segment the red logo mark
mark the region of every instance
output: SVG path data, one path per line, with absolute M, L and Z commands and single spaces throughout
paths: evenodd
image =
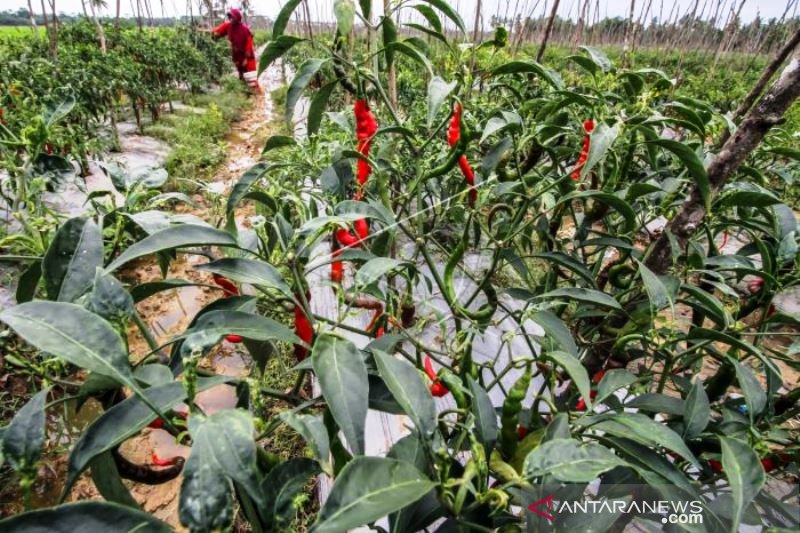
M 554 496 L 552 495 L 533 503 L 528 506 L 528 510 L 533 512 L 543 517 L 552 522 L 555 517 L 536 508 L 540 505 L 546 503 L 548 511 L 551 510 L 552 502 Z

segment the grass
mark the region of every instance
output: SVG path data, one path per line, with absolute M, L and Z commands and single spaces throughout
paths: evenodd
M 226 157 L 226 144 L 224 139 L 230 129 L 231 123 L 239 117 L 242 111 L 250 105 L 247 90 L 238 79 L 231 77 L 224 80 L 218 92 L 193 96 L 187 99 L 190 105 L 204 109 L 203 113 L 192 110 L 180 110 L 172 115 L 167 115 L 157 124 L 148 126 L 145 133 L 169 143 L 172 148 L 165 163 L 165 167 L 171 177 L 165 189 L 191 193 L 196 191 L 202 182 L 211 177 Z
M 5 38 L 11 38 L 28 37 L 32 35 L 31 27 L 27 26 L 0 26 L 0 39 Z M 37 35 L 44 35 L 45 30 L 42 26 L 37 26 Z

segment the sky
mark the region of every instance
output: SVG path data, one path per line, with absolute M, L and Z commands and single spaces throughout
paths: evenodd
M 547 3 L 548 12 L 554 0 L 483 0 L 484 25 L 488 27 L 489 19 L 493 14 L 503 15 L 507 12 L 517 11 L 526 15 L 533 9 L 534 16 L 541 16 Z M 742 16 L 743 21 L 750 21 L 759 14 L 765 19 L 781 17 L 788 0 L 745 0 Z M 193 1 L 197 6 L 197 0 L 150 0 L 154 10 L 154 16 L 163 14 L 167 16 L 183 15 L 187 13 L 187 1 Z M 626 16 L 630 4 L 629 0 L 599 0 L 601 18 L 605 16 Z M 695 0 L 652 0 L 651 17 L 658 14 L 662 4 L 665 19 L 675 4 L 683 12 L 687 12 Z M 472 27 L 477 0 L 450 0 L 449 2 L 461 15 L 468 27 Z M 274 18 L 284 1 L 279 0 L 250 0 L 255 13 Z M 312 18 L 331 20 L 333 0 L 309 0 Z M 576 18 L 580 0 L 561 0 L 559 16 Z M 81 13 L 81 0 L 56 0 L 57 11 L 68 13 Z M 21 7 L 27 8 L 27 0 L 0 0 L 0 10 L 15 10 Z M 132 15 L 132 0 L 121 0 L 123 15 Z M 103 10 L 104 14 L 113 14 L 116 0 L 106 0 L 110 8 Z M 716 0 L 700 0 L 700 7 L 708 3 L 706 18 Z M 646 5 L 648 0 L 637 0 L 637 16 L 640 6 Z M 382 0 L 373 0 L 376 9 L 380 10 Z M 735 2 L 738 6 L 740 0 L 723 0 L 728 6 Z M 239 4 L 235 1 L 228 0 L 228 5 L 234 7 Z M 35 11 L 40 4 L 40 1 L 33 1 Z M 591 0 L 591 5 L 595 6 L 595 0 Z

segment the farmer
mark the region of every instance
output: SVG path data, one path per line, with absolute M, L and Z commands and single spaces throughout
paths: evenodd
M 248 26 L 242 22 L 242 15 L 240 10 L 236 9 L 230 9 L 226 16 L 226 20 L 212 30 L 212 37 L 217 38 L 227 36 L 231 44 L 232 59 L 237 69 L 240 79 L 244 81 L 246 73 L 254 73 L 247 77 L 253 77 L 257 67 L 256 63 L 253 39 L 252 33 Z

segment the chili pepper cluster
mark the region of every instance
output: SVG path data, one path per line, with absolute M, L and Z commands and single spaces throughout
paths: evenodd
M 368 104 L 365 99 L 357 99 L 354 104 L 354 111 L 356 127 L 357 147 L 358 152 L 366 158 L 369 154 L 372 140 L 378 128 L 378 123 Z M 339 257 L 343 248 L 349 248 L 358 246 L 369 236 L 369 226 L 367 220 L 363 218 L 354 221 L 355 235 L 349 229 L 341 228 L 335 231 L 332 247 L 332 254 L 334 258 Z M 358 186 L 353 199 L 360 201 L 363 197 L 363 187 L 366 183 L 372 171 L 371 166 L 367 160 L 357 159 L 357 176 Z M 332 261 L 331 266 L 331 280 L 336 283 L 341 283 L 343 275 L 343 266 L 341 261 Z
M 583 141 L 582 149 L 580 153 L 579 158 L 573 171 L 571 176 L 574 181 L 580 180 L 581 171 L 588 158 L 590 147 L 590 136 L 595 127 L 594 121 L 590 118 L 585 121 L 583 125 L 585 133 Z
M 469 186 L 468 199 L 470 207 L 473 207 L 477 199 L 477 191 L 474 186 L 475 180 L 474 172 L 465 154 L 463 154 L 459 157 L 458 164 L 460 169 L 465 178 L 467 185 Z M 455 147 L 460 140 L 461 132 L 461 117 L 462 107 L 460 103 L 456 102 L 453 109 L 453 115 L 448 128 L 448 143 L 451 147 Z

